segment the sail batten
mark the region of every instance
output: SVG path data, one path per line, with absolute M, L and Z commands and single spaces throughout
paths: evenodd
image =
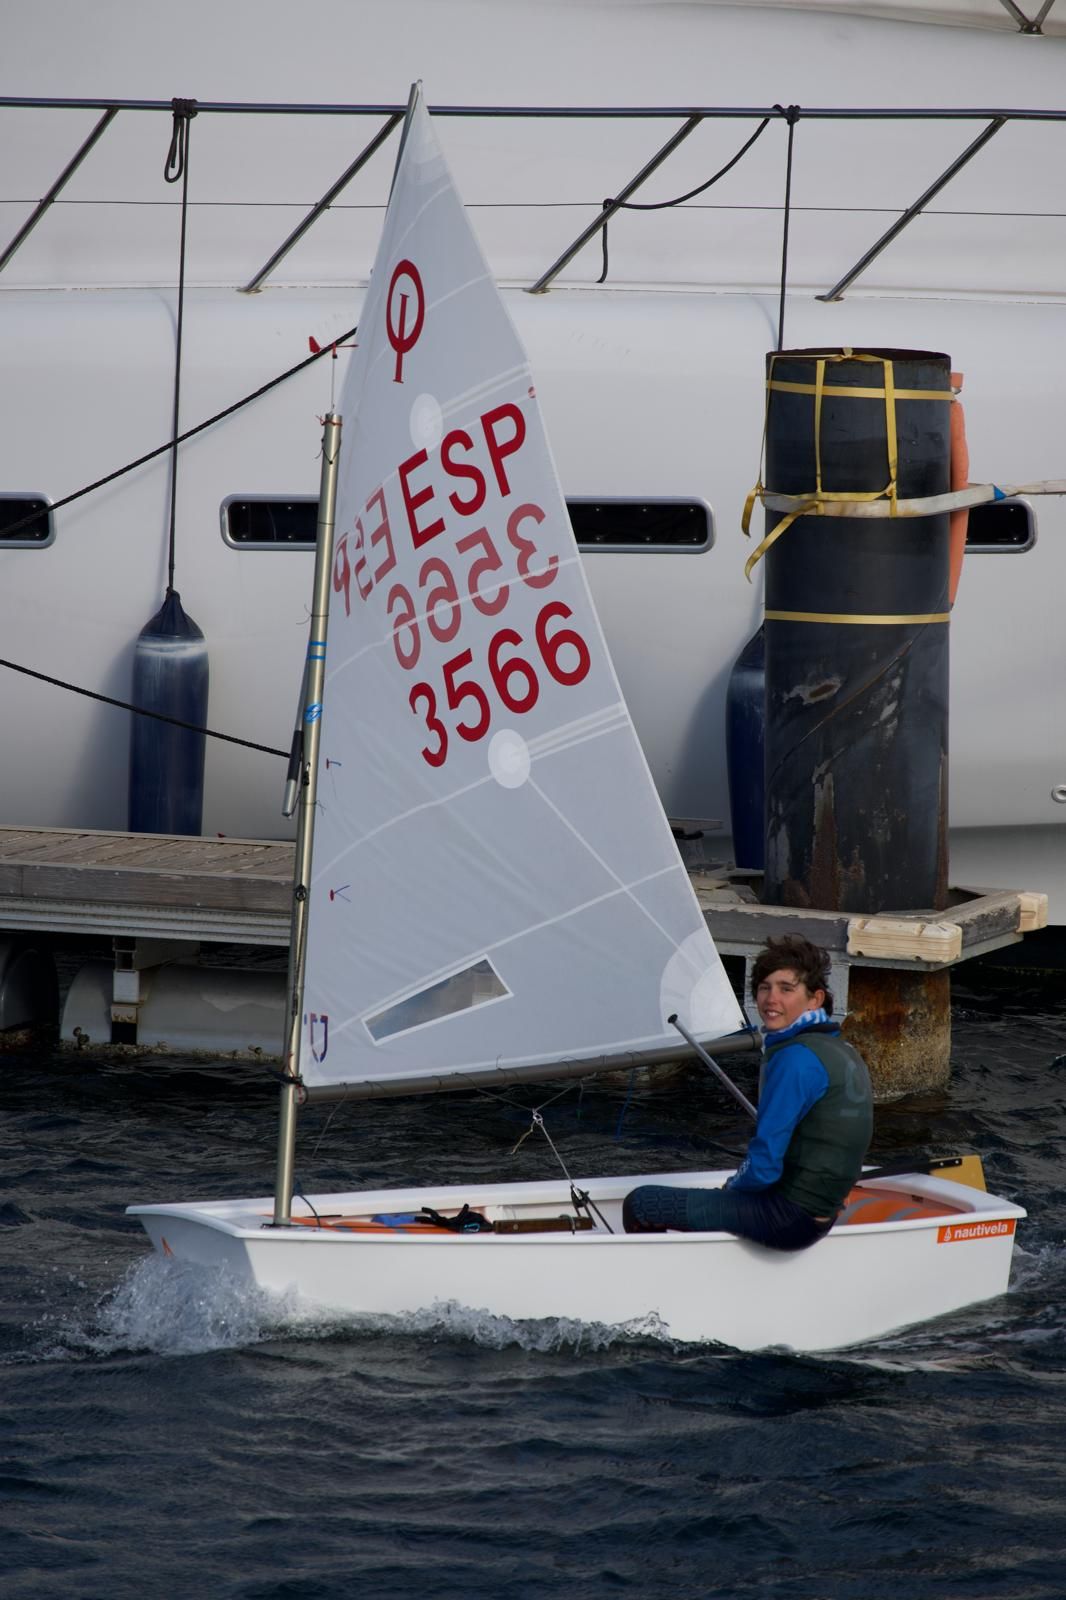
M 530 369 L 452 183 L 419 93 L 415 96 L 342 403 L 346 423 L 339 486 L 313 874 L 310 889 L 302 1078 L 311 1088 L 347 1085 L 347 1092 L 417 1092 L 421 1085 L 503 1071 L 544 1074 L 566 1064 L 668 1057 L 677 1051 L 673 1012 L 700 1038 L 723 1035 L 745 1026 L 678 854 L 607 652 L 549 449 Z

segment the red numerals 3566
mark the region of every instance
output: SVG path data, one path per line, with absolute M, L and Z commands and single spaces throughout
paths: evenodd
M 456 544 L 457 555 L 471 558 L 465 572 L 457 576 L 443 558 L 435 554 L 422 562 L 417 579 L 418 600 L 406 584 L 394 583 L 386 596 L 386 609 L 391 620 L 395 654 L 402 669 L 413 670 L 422 651 L 421 621 L 437 644 L 448 644 L 457 636 L 461 625 L 463 604 L 467 601 L 484 616 L 500 615 L 509 600 L 510 583 L 501 576 L 506 565 L 484 525 L 461 537 Z M 546 514 L 531 501 L 514 509 L 506 522 L 506 536 L 517 555 L 518 579 L 535 590 L 550 585 L 557 574 L 558 558 L 553 554 L 541 561 L 534 541 L 527 533 L 528 524 L 539 525 Z
M 571 608 L 559 600 L 544 605 L 536 618 L 534 633 L 539 660 L 536 665 L 523 652 L 527 644 L 516 630 L 502 627 L 490 639 L 485 663 L 495 696 L 511 714 L 520 715 L 530 712 L 539 699 L 541 683 L 538 670 L 541 665 L 558 684 L 571 687 L 585 679 L 592 663 L 586 642 L 579 632 L 563 625 L 572 615 Z M 492 703 L 480 680 L 472 652 L 468 647 L 450 658 L 442 667 L 444 705 L 452 715 L 445 723 L 435 687 L 426 681 L 414 684 L 408 699 L 414 713 L 422 718 L 431 737 L 420 753 L 429 765 L 440 768 L 448 758 L 450 730 L 466 741 L 475 743 L 486 736 L 492 720 Z
M 463 615 L 502 619 L 512 593 L 522 586 L 537 591 L 548 589 L 558 576 L 559 555 L 541 550 L 537 536 L 547 514 L 532 500 L 517 505 L 507 517 L 500 549 L 485 524 L 457 537 L 453 554 L 427 554 L 418 567 L 415 582 L 392 581 L 399 563 L 384 492 L 378 489 L 336 549 L 332 579 L 349 615 L 355 591 L 364 603 L 380 585 L 396 660 L 402 671 L 414 673 L 426 652 L 438 660 L 441 653 L 426 646 L 454 646 L 441 666 L 412 686 L 408 698 L 412 711 L 424 724 L 428 737 L 420 753 L 431 767 L 444 765 L 452 738 L 475 743 L 487 735 L 497 703 L 515 717 L 531 712 L 540 697 L 544 673 L 562 686 L 580 683 L 592 668 L 589 649 L 579 631 L 565 625 L 573 614 L 561 600 L 544 604 L 535 619 L 532 640 L 503 624 L 491 636 L 483 659 L 475 660 L 473 648 L 462 648 Z M 444 531 L 446 523 L 440 519 L 417 530 L 414 545 L 417 550 Z M 424 489 L 411 497 L 408 512 L 412 515 L 430 491 Z M 508 442 L 491 435 L 502 461 Z M 511 445 L 516 450 L 525 430 L 517 425 Z M 497 471 L 501 493 L 509 487 Z

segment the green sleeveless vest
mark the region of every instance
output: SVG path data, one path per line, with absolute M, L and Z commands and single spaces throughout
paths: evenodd
M 872 1135 L 872 1093 L 867 1067 L 858 1052 L 839 1036 L 811 1030 L 783 1043 L 776 1048 L 805 1047 L 818 1057 L 829 1077 L 829 1087 L 825 1094 L 798 1123 L 787 1148 L 777 1191 L 814 1216 L 828 1216 L 838 1211 L 859 1175 Z M 773 1055 L 775 1046 L 769 1044 L 767 1056 Z

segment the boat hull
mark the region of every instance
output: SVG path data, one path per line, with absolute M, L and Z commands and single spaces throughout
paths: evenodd
M 890 1220 L 839 1222 L 819 1245 L 797 1254 L 774 1252 L 723 1233 L 627 1235 L 620 1231 L 621 1198 L 640 1182 L 718 1186 L 728 1174 L 704 1172 L 645 1178 L 602 1178 L 583 1184 L 613 1230 L 488 1233 L 348 1231 L 355 1219 L 416 1212 L 425 1205 L 445 1213 L 466 1204 L 492 1218 L 550 1219 L 572 1210 L 566 1185 L 551 1183 L 312 1196 L 304 1219 L 284 1228 L 272 1227 L 270 1199 L 131 1207 L 159 1252 L 189 1262 L 228 1270 L 237 1280 L 335 1313 L 402 1315 L 448 1302 L 517 1320 L 559 1318 L 610 1326 L 648 1323 L 664 1336 L 679 1341 L 716 1341 L 745 1351 L 782 1346 L 809 1353 L 851 1346 L 997 1296 L 1007 1289 L 1016 1223 L 1026 1212 L 1008 1201 L 925 1175 L 863 1184 L 864 1194 L 890 1198 Z

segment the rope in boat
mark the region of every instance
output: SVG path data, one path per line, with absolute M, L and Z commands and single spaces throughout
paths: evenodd
M 301 1199 L 308 1207 L 316 1223 L 321 1227 L 322 1222 L 318 1212 L 298 1181 L 294 1177 L 293 1188 L 293 1193 L 294 1197 Z

